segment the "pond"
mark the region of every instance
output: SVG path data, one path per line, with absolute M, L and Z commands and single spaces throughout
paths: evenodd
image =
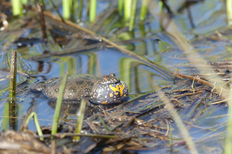
M 153 87 L 160 86 L 172 102 L 178 100 L 178 104 L 176 108 L 191 136 L 199 153 L 223 153 L 228 109 L 226 103 L 212 105 L 211 103 L 222 100 L 217 94 L 212 93 L 204 86 L 185 80 L 177 79 L 172 75 L 176 72 L 188 75 L 196 74 L 200 72 L 194 63 L 202 66 L 206 70 L 200 57 L 209 62 L 219 62 L 231 60 L 232 54 L 231 49 L 231 29 L 227 27 L 226 3 L 220 0 L 204 1 L 193 1 L 187 4 L 183 0 L 169 1 L 163 11 L 154 0 L 149 3 L 147 18 L 143 22 L 139 20 L 139 10 L 136 15 L 134 31 L 129 31 L 127 26 L 123 21 L 123 17 L 118 14 L 115 1 L 97 1 L 97 22 L 92 23 L 88 22 L 88 13 L 84 8 L 82 22 L 78 24 L 94 33 L 90 34 L 66 23 L 62 23 L 52 17 L 58 14 L 49 1 L 45 1 L 46 10 L 50 10 L 54 15 L 45 14 L 47 39 L 43 40 L 40 25 L 40 21 L 36 11 L 28 8 L 24 17 L 14 18 L 10 12 L 10 6 L 3 5 L 2 12 L 8 16 L 9 26 L 5 29 L 1 27 L 0 36 L 0 69 L 1 73 L 0 88 L 0 112 L 1 130 L 8 129 L 19 130 L 25 116 L 29 110 L 36 112 L 41 126 L 49 127 L 53 124 L 54 106 L 50 100 L 39 93 L 32 93 L 29 88 L 33 83 L 40 82 L 56 77 L 62 77 L 66 71 L 69 75 L 78 74 L 89 74 L 101 77 L 106 74 L 113 73 L 128 85 L 129 93 L 129 99 L 120 105 L 125 112 L 114 116 L 122 116 L 126 124 L 132 116 L 136 117 L 133 125 L 119 131 L 115 126 L 110 126 L 113 132 L 122 132 L 139 136 L 134 140 L 122 142 L 126 145 L 117 152 L 158 153 L 191 153 L 185 145 L 185 141 L 182 137 L 180 131 L 160 100 Z M 7 118 L 4 113 L 8 110 L 7 106 L 9 91 L 9 75 L 11 51 L 18 50 L 17 67 L 17 89 L 16 109 L 13 117 Z M 199 54 L 190 57 L 182 50 L 169 31 L 170 22 L 174 22 L 184 39 Z M 78 117 L 75 112 L 67 116 L 63 122 L 69 125 L 75 124 Z M 187 89 L 191 89 L 191 84 L 195 84 L 197 93 L 192 96 L 176 96 L 186 94 Z M 27 127 L 30 131 L 37 131 L 32 119 Z M 165 135 L 167 128 L 163 129 L 168 122 L 171 127 L 171 134 Z M 92 153 L 99 152 L 108 146 L 104 145 L 92 150 Z M 123 125 L 119 121 L 108 118 L 112 125 Z M 174 139 L 173 147 L 168 146 L 171 135 Z M 57 1 L 58 10 L 62 13 L 62 5 Z M 114 46 L 100 37 L 106 38 L 118 46 Z M 88 132 L 87 121 L 82 129 Z M 197 87 L 201 87 L 205 91 L 199 91 Z M 226 65 L 227 73 L 231 66 Z M 138 142 L 137 148 L 133 142 Z M 102 130 L 100 126 L 95 130 Z M 137 9 L 141 6 L 140 0 Z M 72 17 L 77 20 L 79 16 Z M 200 75 L 209 75 L 205 73 Z

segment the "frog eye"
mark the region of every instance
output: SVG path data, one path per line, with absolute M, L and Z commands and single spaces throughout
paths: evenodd
M 110 73 L 109 76 L 112 77 L 116 77 L 115 73 Z
M 109 76 L 108 75 L 104 75 L 103 78 L 105 80 L 109 79 Z

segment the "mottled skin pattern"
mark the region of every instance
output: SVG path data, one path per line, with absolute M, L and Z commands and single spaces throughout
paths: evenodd
M 90 102 L 97 104 L 108 104 L 117 103 L 121 101 L 127 97 L 128 95 L 128 89 L 125 83 L 118 78 L 116 76 L 114 73 L 110 73 L 109 75 L 105 75 L 101 78 L 94 76 L 86 74 L 77 75 L 69 76 L 67 80 L 65 89 L 63 97 L 63 100 L 77 100 L 86 99 L 90 100 Z M 38 91 L 42 92 L 45 96 L 52 100 L 57 99 L 62 78 L 53 78 L 48 80 L 43 83 L 36 83 L 32 85 L 31 90 L 34 91 Z

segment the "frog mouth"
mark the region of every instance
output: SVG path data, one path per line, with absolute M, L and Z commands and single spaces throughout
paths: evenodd
M 106 106 L 113 105 L 118 105 L 129 100 L 129 97 L 124 97 L 122 98 L 117 100 L 112 103 L 104 102 L 102 102 L 98 103 L 100 102 L 96 103 L 94 102 L 90 99 L 88 100 L 91 104 L 96 105 L 108 105 Z

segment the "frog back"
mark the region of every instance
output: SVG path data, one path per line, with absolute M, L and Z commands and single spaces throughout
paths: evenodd
M 101 78 L 87 74 L 80 74 L 82 75 L 77 75 L 69 76 L 66 82 L 65 90 L 64 91 L 63 100 L 80 100 L 84 98 L 89 98 L 93 87 L 94 83 L 98 81 Z M 59 78 L 58 79 L 51 81 L 53 82 L 46 81 L 44 89 L 42 91 L 43 95 L 51 99 L 57 99 L 58 95 L 59 97 L 59 92 L 61 81 L 63 79 Z

